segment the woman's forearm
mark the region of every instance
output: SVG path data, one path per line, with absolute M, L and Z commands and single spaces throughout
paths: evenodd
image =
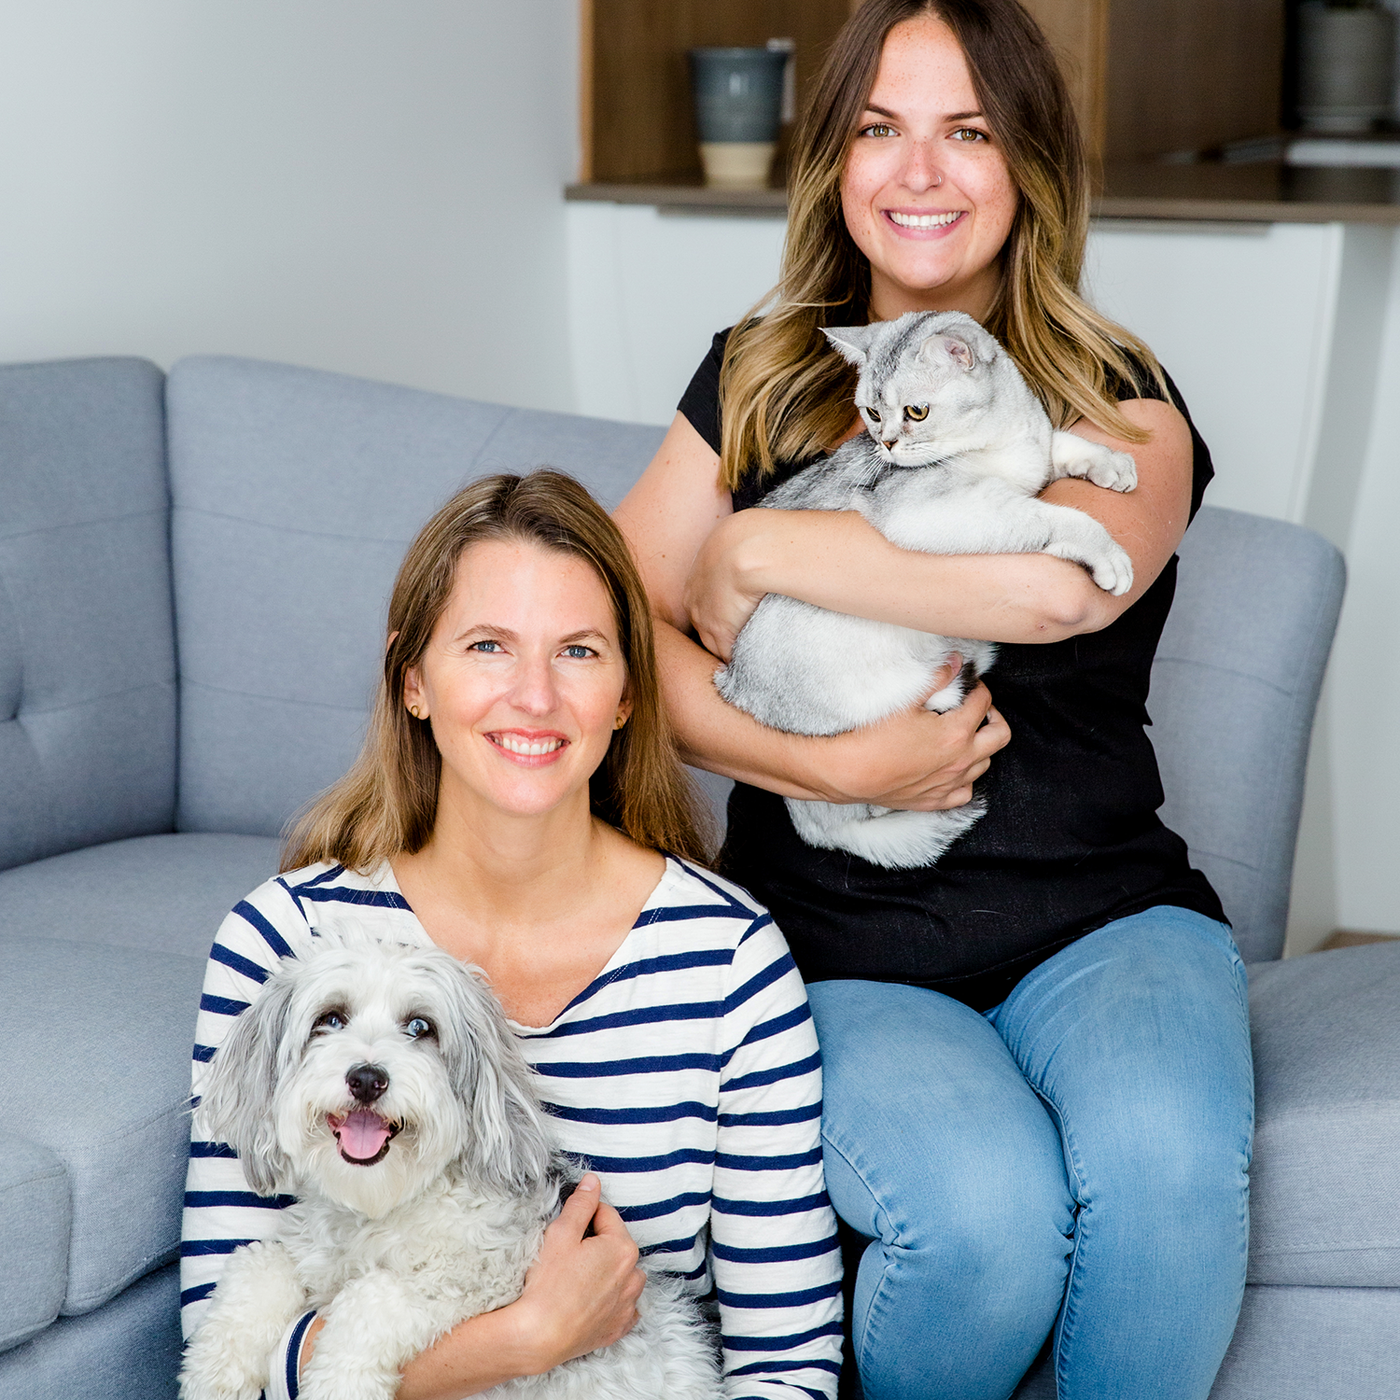
M 500 1309 L 469 1319 L 407 1365 L 397 1395 L 397 1400 L 453 1400 L 478 1394 L 517 1377 L 536 1374 L 545 1369 L 532 1349 L 524 1345 L 508 1309 Z
M 985 687 L 976 687 L 958 708 L 943 715 L 915 706 L 868 728 L 828 737 L 794 736 L 765 726 L 723 700 L 714 687 L 715 658 L 662 619 L 656 618 L 657 654 L 666 703 L 684 759 L 696 765 L 787 797 L 839 803 L 870 802 L 885 806 L 928 811 L 960 806 L 971 799 L 971 784 L 986 770 L 993 754 L 1006 744 L 1010 731 L 993 708 Z M 948 682 L 951 670 L 932 680 L 931 691 Z
M 408 1363 L 395 1400 L 464 1400 L 515 1378 L 540 1373 L 544 1368 L 535 1349 L 524 1344 L 509 1307 L 481 1314 L 459 1324 L 434 1345 Z M 299 1359 L 299 1371 L 303 1372 L 314 1351 L 324 1320 L 319 1316 L 307 1330 Z
M 1051 643 L 1105 624 L 1114 614 L 1103 606 L 1104 596 L 1081 566 L 1043 554 L 939 555 L 908 551 L 893 545 L 857 513 L 752 511 L 734 518 L 733 566 L 739 587 L 752 597 L 779 592 L 822 607 L 926 632 L 1008 643 Z

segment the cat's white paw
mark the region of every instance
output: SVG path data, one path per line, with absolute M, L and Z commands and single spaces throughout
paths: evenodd
M 1136 488 L 1137 478 L 1135 459 L 1127 453 L 1105 452 L 1103 457 L 1094 461 L 1087 472 L 1087 478 L 1094 484 L 1104 488 L 1120 492 L 1130 492 Z
M 1091 575 L 1096 585 L 1113 596 L 1122 596 L 1130 590 L 1133 582 L 1133 570 L 1131 561 L 1126 552 L 1116 547 L 1089 563 Z
M 1068 542 L 1053 542 L 1045 547 L 1045 553 L 1077 563 L 1088 569 L 1096 585 L 1113 596 L 1122 596 L 1132 587 L 1133 570 L 1130 558 L 1118 545 L 1112 543 L 1107 548 L 1086 550 Z
M 1057 431 L 1052 435 L 1051 462 L 1054 476 L 1086 479 L 1103 488 L 1123 492 L 1134 490 L 1137 483 L 1136 463 L 1131 455 L 1114 451 L 1103 445 L 1080 437 L 1070 432 Z

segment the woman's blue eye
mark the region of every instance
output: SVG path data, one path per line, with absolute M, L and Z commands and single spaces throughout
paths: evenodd
M 499 643 L 490 639 L 473 642 L 469 648 L 471 650 L 478 650 L 487 654 L 492 654 L 499 649 Z
M 581 644 L 574 644 L 564 648 L 564 653 L 572 659 L 586 659 L 595 654 L 592 649 Z
M 430 1021 L 422 1017 L 414 1017 L 405 1024 L 405 1031 L 410 1037 L 416 1039 L 435 1035 L 435 1029 Z

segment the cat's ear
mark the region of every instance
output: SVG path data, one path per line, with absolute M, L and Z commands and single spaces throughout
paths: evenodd
M 925 340 L 920 348 L 920 356 L 926 363 L 935 363 L 944 358 L 950 359 L 966 372 L 970 372 L 977 363 L 977 356 L 970 340 L 952 331 L 944 331 Z
M 864 367 L 868 357 L 870 344 L 877 329 L 875 325 L 866 326 L 825 328 L 823 332 L 833 347 L 851 364 L 859 368 Z

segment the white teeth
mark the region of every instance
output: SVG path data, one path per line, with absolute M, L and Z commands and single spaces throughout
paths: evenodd
M 514 754 L 526 756 L 539 756 L 553 752 L 562 747 L 564 740 L 555 738 L 533 741 L 528 741 L 509 735 L 497 735 L 496 740 L 500 747 Z
M 922 215 L 908 215 L 892 211 L 887 211 L 891 220 L 901 227 L 925 229 L 947 226 L 960 217 L 962 210 L 938 214 Z

